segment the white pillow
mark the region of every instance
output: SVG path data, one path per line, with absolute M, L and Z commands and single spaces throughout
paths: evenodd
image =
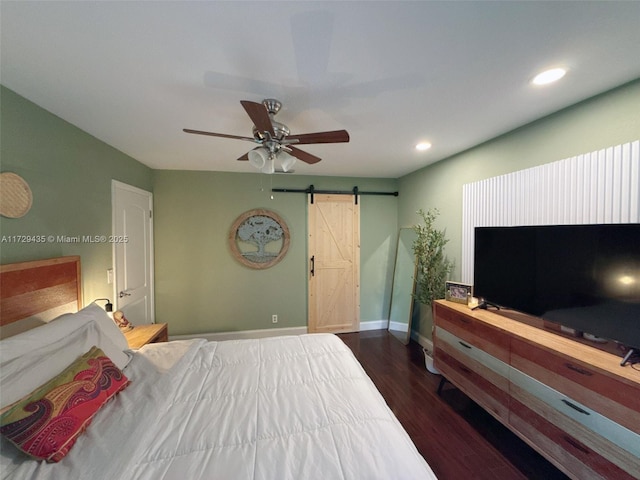
M 68 336 L 78 329 L 91 321 L 96 321 L 97 325 L 104 335 L 109 340 L 122 351 L 127 350 L 128 346 L 126 339 L 115 323 L 99 305 L 93 303 L 76 313 L 62 315 L 47 324 L 5 339 L 0 344 L 0 363 L 4 363 Z M 118 364 L 114 358 L 107 354 L 121 370 L 125 367 Z M 102 345 L 96 345 L 106 352 Z
M 64 337 L 35 349 L 24 351 L 22 355 L 0 363 L 0 408 L 4 408 L 27 395 L 60 373 L 81 355 L 86 352 L 93 346 L 98 346 L 121 370 L 129 362 L 129 356 L 125 353 L 108 338 L 95 320 L 85 320 L 84 324 Z M 4 348 L 4 343 L 14 337 L 0 341 L 0 349 Z
M 95 303 L 90 304 L 78 312 L 73 314 L 65 314 L 53 321 L 58 321 L 67 316 L 71 316 L 75 317 L 75 321 L 81 321 L 77 319 L 96 320 L 100 328 L 111 340 L 115 345 L 121 347 L 122 350 L 127 350 L 129 347 L 126 339 L 112 318 L 110 318 L 105 310 Z

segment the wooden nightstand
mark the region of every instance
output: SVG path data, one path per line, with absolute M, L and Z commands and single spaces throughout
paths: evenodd
M 168 341 L 168 326 L 165 322 L 160 324 L 148 324 L 135 326 L 132 330 L 130 330 L 123 333 L 128 343 L 130 349 L 138 349 L 149 343 L 166 342 Z

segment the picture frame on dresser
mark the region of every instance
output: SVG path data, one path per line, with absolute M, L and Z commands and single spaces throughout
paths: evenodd
M 445 281 L 445 299 L 457 303 L 464 304 L 468 304 L 469 300 L 473 295 L 473 286 L 468 284 L 450 281 Z

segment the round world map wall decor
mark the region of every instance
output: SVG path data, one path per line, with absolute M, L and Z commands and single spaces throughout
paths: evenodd
M 286 254 L 290 241 L 290 235 L 288 227 L 282 218 L 272 211 L 261 209 L 254 209 L 244 213 L 235 220 L 229 232 L 229 244 L 234 258 L 244 265 L 256 269 L 266 269 L 280 262 Z

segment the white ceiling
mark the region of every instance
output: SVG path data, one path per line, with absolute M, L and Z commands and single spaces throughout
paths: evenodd
M 1 83 L 14 91 L 152 168 L 253 172 L 252 166 L 235 160 L 256 145 L 244 141 L 183 134 L 183 127 L 251 137 L 251 122 L 238 101 L 276 97 L 285 104 L 276 119 L 288 125 L 293 134 L 346 128 L 352 137 L 349 144 L 305 145 L 303 149 L 324 159 L 314 166 L 296 163 L 296 174 L 383 177 L 399 177 L 587 98 L 640 77 L 640 2 L 494 2 L 378 1 L 336 2 L 152 1 L 14 2 L 1 0 Z M 569 73 L 557 85 L 533 88 L 528 81 L 541 69 L 559 65 L 569 67 Z M 429 140 L 434 148 L 418 153 L 413 146 L 420 140 Z

